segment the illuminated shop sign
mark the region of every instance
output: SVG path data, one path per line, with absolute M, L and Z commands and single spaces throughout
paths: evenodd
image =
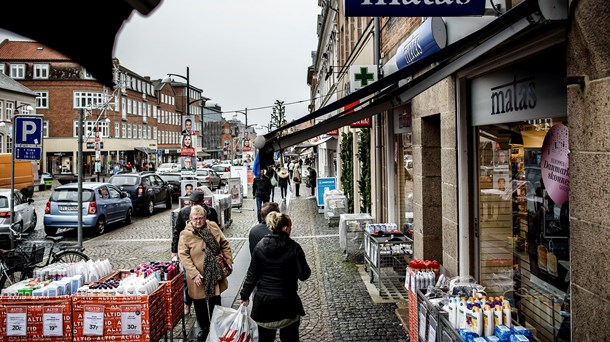
M 368 17 L 375 16 L 398 17 L 429 17 L 452 16 L 456 17 L 461 16 L 480 16 L 484 14 L 486 0 L 345 0 L 345 17 Z

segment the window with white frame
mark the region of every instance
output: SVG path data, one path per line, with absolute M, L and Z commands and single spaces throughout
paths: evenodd
M 147 129 L 147 139 L 151 139 L 152 137 L 152 130 L 150 126 L 148 126 Z
M 10 67 L 10 77 L 14 79 L 24 79 L 25 77 L 25 64 L 11 64 Z
M 121 128 L 121 136 L 122 138 L 126 138 L 127 137 L 126 128 L 126 123 L 122 123 Z
M 49 64 L 34 64 L 33 67 L 33 78 L 36 79 L 48 79 L 49 77 Z
M 6 74 L 5 69 L 5 65 L 4 63 L 0 63 L 0 73 L 7 75 Z
M 83 136 L 89 138 L 94 137 L 96 129 L 100 129 L 100 136 L 105 138 L 109 138 L 109 122 L 101 121 L 89 120 L 84 122 L 84 127 Z M 78 121 L 74 120 L 73 123 L 73 136 L 78 138 Z
M 35 91 L 37 95 L 36 100 L 36 108 L 48 108 L 49 95 L 48 91 Z
M 156 106 L 152 106 L 152 112 L 153 118 L 155 118 L 156 120 L 157 116 L 157 108 Z
M 6 150 L 8 151 L 12 151 L 12 138 L 9 136 L 8 135 L 6 139 L 7 143 Z
M 31 105 L 27 103 L 19 103 L 17 107 L 17 110 L 19 114 L 30 114 L 30 109 L 29 111 L 28 106 L 31 107 Z
M 115 122 L 114 125 L 114 137 L 116 138 L 120 138 L 120 126 L 119 122 Z
M 127 126 L 127 138 L 130 139 L 132 138 L 132 126 L 133 125 L 129 124 Z
M 158 139 L 158 134 L 157 127 L 153 127 L 152 129 L 153 135 L 153 139 L 156 140 Z
M 103 93 L 99 92 L 80 92 L 76 91 L 74 94 L 74 109 L 85 108 L 92 108 L 99 107 L 103 106 L 105 99 L 107 95 Z
M 0 133 L 0 152 L 5 153 L 9 152 L 3 149 L 4 147 L 4 134 Z
M 5 118 L 4 111 L 4 100 L 0 100 L 0 121 L 4 121 L 4 116 Z
M 43 123 L 43 136 L 44 138 L 48 138 L 49 136 L 49 122 L 48 120 L 44 120 Z
M 14 102 L 8 101 L 6 101 L 5 104 L 5 116 L 6 120 L 10 120 L 12 117 L 14 110 Z
M 132 101 L 133 103 L 132 99 L 128 98 L 127 101 L 127 114 L 132 114 Z
M 126 111 L 127 103 L 127 98 L 123 97 L 122 96 L 121 106 L 122 120 L 127 120 L 127 109 Z M 125 136 L 124 132 L 122 136 L 125 137 Z

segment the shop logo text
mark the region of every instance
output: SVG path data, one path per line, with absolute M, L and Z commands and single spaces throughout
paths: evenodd
M 518 111 L 526 110 L 535 108 L 537 103 L 537 98 L 535 90 L 535 86 L 534 77 L 523 78 L 518 80 L 516 74 L 511 82 L 491 88 L 491 115 L 502 114 Z

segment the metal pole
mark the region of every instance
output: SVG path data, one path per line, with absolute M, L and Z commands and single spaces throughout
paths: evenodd
M 186 111 L 187 117 L 190 113 L 190 92 L 189 73 L 189 68 L 187 65 L 186 74 L 186 80 L 187 84 L 186 95 L 186 102 L 187 104 Z
M 15 182 L 15 162 L 16 148 L 15 144 L 16 140 L 15 138 L 16 134 L 15 119 L 16 115 L 14 112 L 12 123 L 12 142 L 11 173 L 11 185 L 10 190 L 11 188 L 10 207 L 10 222 L 9 231 L 10 245 L 12 250 L 14 247 L 14 239 L 12 231 L 13 226 L 14 222 L 14 218 L 15 214 L 14 210 L 15 192 L 14 194 Z
M 83 239 L 83 231 L 82 222 L 83 218 L 82 211 L 82 195 L 83 169 L 82 165 L 83 159 L 83 149 L 82 145 L 83 141 L 83 125 L 84 109 L 79 109 L 78 129 L 78 150 L 77 154 L 78 178 L 78 215 L 77 238 L 77 244 L 80 250 L 82 249 Z

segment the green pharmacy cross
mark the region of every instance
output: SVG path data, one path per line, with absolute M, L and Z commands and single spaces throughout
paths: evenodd
M 355 79 L 356 81 L 360 81 L 362 87 L 369 85 L 369 81 L 373 81 L 374 79 L 374 74 L 368 72 L 368 67 L 361 67 L 360 69 L 360 73 L 356 73 L 355 75 Z

